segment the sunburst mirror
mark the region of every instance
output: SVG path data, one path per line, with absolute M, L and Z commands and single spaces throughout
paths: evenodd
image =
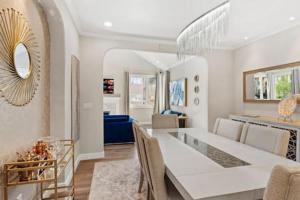
M 10 104 L 17 106 L 22 106 L 28 104 L 34 96 L 38 86 L 40 67 L 40 56 L 39 47 L 33 32 L 24 16 L 19 12 L 11 8 L 0 10 L 0 93 L 2 98 Z

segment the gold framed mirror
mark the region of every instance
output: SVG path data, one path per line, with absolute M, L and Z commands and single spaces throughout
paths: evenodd
M 275 66 L 257 69 L 243 72 L 243 101 L 247 103 L 276 103 L 290 95 L 295 95 L 300 94 L 300 62 L 291 63 Z M 299 105 L 299 99 L 298 102 Z
M 14 66 L 18 75 L 23 79 L 27 79 L 31 74 L 32 70 L 31 61 L 30 55 L 26 46 L 24 43 L 21 42 L 17 44 L 14 50 L 13 56 Z
M 36 38 L 29 24 L 22 13 L 12 8 L 9 8 L 0 10 L 0 86 L 0 97 L 10 104 L 16 106 L 23 106 L 29 103 L 33 98 L 36 92 L 38 86 L 38 82 L 40 78 L 40 55 L 39 46 Z

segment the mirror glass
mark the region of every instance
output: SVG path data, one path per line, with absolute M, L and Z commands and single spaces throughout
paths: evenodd
M 291 94 L 300 94 L 300 63 L 296 64 L 290 64 L 279 67 L 266 68 L 261 70 L 257 70 L 246 72 L 244 74 L 244 101 L 276 101 L 281 100 Z
M 31 69 L 30 56 L 27 48 L 23 43 L 19 43 L 15 48 L 14 53 L 14 57 L 13 55 L 14 61 L 14 65 L 16 69 L 17 74 L 22 78 L 25 79 L 29 77 L 31 73 Z

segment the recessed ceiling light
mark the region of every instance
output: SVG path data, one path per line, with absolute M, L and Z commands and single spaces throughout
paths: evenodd
M 106 21 L 105 23 L 104 21 L 104 26 L 107 27 L 112 27 L 112 22 L 108 21 Z
M 294 21 L 296 18 L 292 16 L 289 18 L 289 21 Z
M 245 35 L 244 40 L 248 40 L 250 38 L 246 36 Z

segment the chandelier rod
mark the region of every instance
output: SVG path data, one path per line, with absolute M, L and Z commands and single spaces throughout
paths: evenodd
M 228 0 L 227 0 L 217 6 L 211 9 L 195 19 L 193 21 L 183 28 L 181 32 L 179 33 L 177 38 L 189 27 L 194 23 L 200 19 L 204 17 L 213 11 L 231 2 Z

